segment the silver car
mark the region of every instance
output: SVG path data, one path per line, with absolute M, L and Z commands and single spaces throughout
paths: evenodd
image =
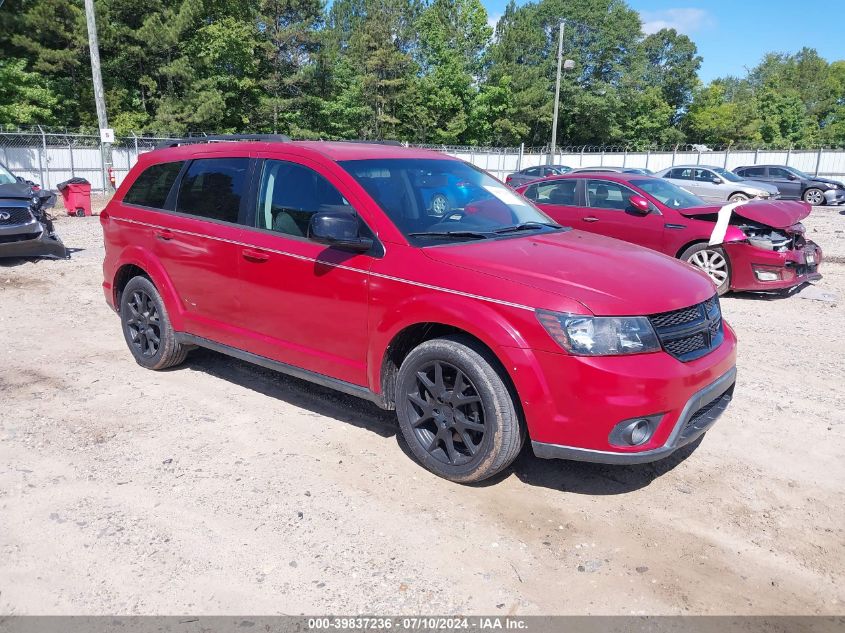
M 779 198 L 779 190 L 774 186 L 766 183 L 745 179 L 721 167 L 695 165 L 683 166 L 672 167 L 658 172 L 654 176 L 664 178 L 709 202 L 742 201 L 754 198 L 763 199 L 774 199 Z

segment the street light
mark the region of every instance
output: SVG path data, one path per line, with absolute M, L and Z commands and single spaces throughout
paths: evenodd
M 563 61 L 563 40 L 565 20 L 562 20 L 559 25 L 559 33 L 555 97 L 553 111 L 553 117 L 552 134 L 549 154 L 547 164 L 551 164 L 556 148 L 556 142 L 558 118 L 561 69 L 568 70 L 572 70 L 576 63 L 570 59 Z

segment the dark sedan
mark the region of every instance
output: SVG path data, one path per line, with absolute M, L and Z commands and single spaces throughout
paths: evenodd
M 801 199 L 812 205 L 822 205 L 829 204 L 836 205 L 845 203 L 845 185 L 841 182 L 825 178 L 809 175 L 795 168 L 781 165 L 757 165 L 737 168 L 733 171 L 742 177 L 768 183 L 777 187 L 780 192 L 781 199 Z
M 560 165 L 539 165 L 541 166 L 529 167 L 508 175 L 505 179 L 505 184 L 514 188 L 531 181 L 546 177 L 566 174 L 571 171 L 571 167 Z

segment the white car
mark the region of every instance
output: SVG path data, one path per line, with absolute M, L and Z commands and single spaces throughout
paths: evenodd
M 683 165 L 673 167 L 657 172 L 654 176 L 664 178 L 709 202 L 720 202 L 729 201 L 734 202 L 752 199 L 777 199 L 780 195 L 779 190 L 774 186 L 766 183 L 745 179 L 721 167 L 693 165 Z

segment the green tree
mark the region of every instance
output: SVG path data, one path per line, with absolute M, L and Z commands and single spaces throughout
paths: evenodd
M 58 100 L 52 88 L 45 83 L 41 74 L 26 71 L 26 61 L 22 59 L 0 59 L 0 123 L 22 125 L 47 124 L 55 124 L 54 112 L 58 104 Z
M 703 59 L 697 53 L 697 46 L 685 35 L 679 34 L 673 29 L 663 29 L 646 37 L 641 45 L 645 63 L 643 80 L 646 86 L 658 88 L 662 94 L 664 102 L 673 109 L 672 122 L 674 123 L 691 101 L 693 91 L 699 83 L 698 74 Z

